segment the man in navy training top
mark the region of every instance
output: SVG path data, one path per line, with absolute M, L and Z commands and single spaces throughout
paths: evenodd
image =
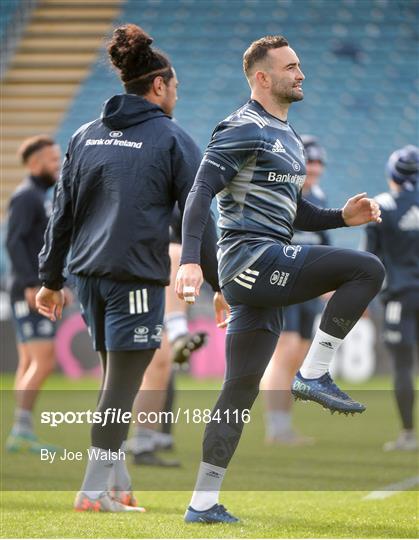
M 303 365 L 293 384 L 293 394 L 303 399 L 316 401 L 330 410 L 348 413 L 362 412 L 365 408 L 340 390 L 331 379 L 328 368 L 336 350 L 381 287 L 385 270 L 378 258 L 368 253 L 325 246 L 291 245 L 293 229 L 317 231 L 330 228 L 359 225 L 380 220 L 379 205 L 361 193 L 348 200 L 343 209 L 319 209 L 300 196 L 306 174 L 303 143 L 286 119 L 291 102 L 303 100 L 302 82 L 304 78 L 297 55 L 282 36 L 268 36 L 254 42 L 244 54 L 244 70 L 251 89 L 251 100 L 216 127 L 187 200 L 183 222 L 183 251 L 176 284 L 177 293 L 192 303 L 202 284 L 200 261 L 201 240 L 213 196 L 217 195 L 221 236 L 219 243 L 219 279 L 223 294 L 231 309 L 226 338 L 226 372 L 223 387 L 213 412 L 213 420 L 206 425 L 202 460 L 194 493 L 185 517 L 186 522 L 237 522 L 218 501 L 222 480 L 239 441 L 244 424 L 243 419 L 257 397 L 260 381 L 274 351 L 282 326 L 282 307 L 314 298 L 332 290 L 336 291 L 326 306 L 320 325 Z
M 387 278 L 382 293 L 382 299 L 385 305 L 385 319 L 384 338 L 394 366 L 394 388 L 397 405 L 403 429 L 397 439 L 384 444 L 384 451 L 403 450 L 417 450 L 418 444 L 414 429 L 413 411 L 414 407 L 414 365 L 415 347 L 418 351 L 419 331 L 419 193 L 418 189 L 419 173 L 419 148 L 409 145 L 392 153 L 388 161 L 386 170 L 390 191 L 379 195 L 375 199 L 380 206 L 383 217 L 382 225 L 369 224 L 366 229 L 367 245 L 366 249 L 380 257 L 387 271 Z

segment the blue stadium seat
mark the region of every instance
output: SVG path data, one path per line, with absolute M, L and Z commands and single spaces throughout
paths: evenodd
M 12 22 L 15 13 L 22 1 L 23 0 L 1 0 L 0 15 L 0 40 L 2 40 L 5 34 L 9 24 Z

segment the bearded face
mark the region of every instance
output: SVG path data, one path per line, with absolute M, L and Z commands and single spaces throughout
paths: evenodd
M 31 154 L 28 158 L 25 164 L 30 174 L 36 176 L 43 178 L 46 184 L 53 186 L 59 178 L 61 165 L 60 161 L 61 161 L 60 149 L 58 145 L 54 144 L 52 145 L 45 146 Z
M 280 77 L 274 76 L 272 79 L 272 83 L 271 93 L 274 100 L 283 103 L 291 103 L 302 100 L 304 96 L 302 88 L 302 81 L 296 81 L 293 79 L 291 79 L 287 76 Z
M 288 45 L 277 49 L 268 50 L 266 66 L 266 71 L 269 76 L 271 85 L 270 88 L 271 95 L 274 101 L 284 104 L 302 100 L 304 96 L 302 88 L 302 83 L 305 77 L 301 70 L 299 59 L 295 52 Z

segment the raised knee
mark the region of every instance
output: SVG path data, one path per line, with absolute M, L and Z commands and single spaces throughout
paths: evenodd
M 365 252 L 363 255 L 362 267 L 363 271 L 367 273 L 370 279 L 371 279 L 376 283 L 378 291 L 380 289 L 384 280 L 386 272 L 384 266 L 378 257 L 371 253 Z

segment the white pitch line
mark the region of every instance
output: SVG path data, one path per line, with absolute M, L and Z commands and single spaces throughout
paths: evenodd
M 392 484 L 385 487 L 381 490 L 373 491 L 364 497 L 364 500 L 378 500 L 387 498 L 392 496 L 396 494 L 407 490 L 419 484 L 419 476 L 414 476 L 398 483 Z

